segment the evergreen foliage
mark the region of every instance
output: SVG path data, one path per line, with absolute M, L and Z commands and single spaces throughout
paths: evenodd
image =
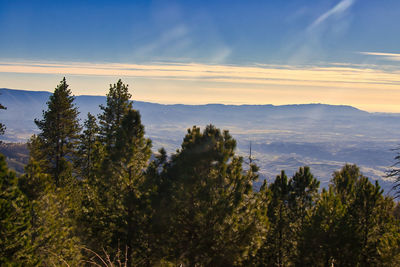
M 395 266 L 399 264 L 398 260 L 399 244 L 392 246 L 386 251 L 382 250 L 383 244 L 393 242 L 392 237 L 397 238 L 399 228 L 399 221 L 394 219 L 393 212 L 394 201 L 390 197 L 385 197 L 377 182 L 373 184 L 361 174 L 359 168 L 354 165 L 345 165 L 341 170 L 334 173 L 331 186 L 328 191 L 324 190 L 313 214 L 306 233 L 306 241 L 316 250 L 304 250 L 308 261 L 314 266 L 325 266 L 333 264 L 339 266 Z M 322 257 L 316 257 L 312 254 L 317 250 Z M 396 255 L 390 259 L 389 255 Z
M 78 111 L 73 102 L 74 99 L 65 78 L 64 78 L 57 87 L 47 103 L 48 109 L 43 112 L 43 118 L 40 120 L 36 119 L 35 122 L 40 131 L 39 135 L 37 136 L 40 153 L 39 157 L 34 160 L 41 161 L 43 170 L 46 173 L 51 174 L 54 179 L 57 186 L 63 185 L 69 177 L 72 170 L 72 166 L 71 162 L 76 145 L 80 128 L 78 120 Z
M 115 146 L 116 142 L 116 134 L 121 124 L 122 120 L 124 116 L 128 111 L 132 109 L 132 102 L 130 102 L 131 95 L 128 90 L 128 85 L 123 84 L 122 80 L 118 80 L 117 84 L 110 85 L 109 93 L 107 95 L 106 106 L 101 105 L 100 107 L 103 113 L 99 115 L 100 131 L 100 138 L 102 142 L 105 146 L 108 151 L 112 150 Z
M 66 261 L 72 265 L 78 265 L 81 258 L 80 239 L 76 217 L 75 213 L 78 210 L 76 197 L 79 197 L 79 190 L 71 177 L 69 184 L 66 184 L 62 187 L 57 187 L 54 180 L 50 174 L 43 172 L 40 164 L 31 158 L 25 169 L 25 174 L 19 178 L 19 187 L 30 203 L 30 222 L 31 226 L 30 233 L 30 241 L 32 245 L 34 259 L 41 265 L 62 265 Z M 35 136 L 30 144 L 31 152 L 34 155 L 37 150 L 35 146 Z
M 280 175 L 278 175 L 273 183 L 269 187 L 269 192 L 271 195 L 271 200 L 268 206 L 268 217 L 270 224 L 266 239 L 257 256 L 257 262 L 259 266 L 287 266 L 294 251 L 294 240 L 290 222 L 291 222 L 289 204 L 290 188 L 288 178 L 283 170 Z
M 0 237 L 0 262 L 5 265 L 24 265 L 33 264 L 34 262 L 32 258 L 32 245 L 30 241 L 31 227 L 31 219 L 29 211 L 30 207 L 28 200 L 18 187 L 18 179 L 14 172 L 8 170 L 4 156 L 0 154 Z
M 94 245 L 94 249 L 99 252 L 105 249 L 109 255 L 115 255 L 119 249 L 127 248 L 127 258 L 128 262 L 140 260 L 136 253 L 142 249 L 141 237 L 145 234 L 141 232 L 144 217 L 142 204 L 144 200 L 142 186 L 145 181 L 145 173 L 151 154 L 151 141 L 144 137 L 144 131 L 139 112 L 133 109 L 127 85 L 124 85 L 120 79 L 116 84 L 110 86 L 110 90 L 107 96 L 107 105 L 101 107 L 103 113 L 99 115 L 99 136 L 95 139 L 88 137 L 92 133 L 95 138 L 97 132 L 88 130 L 95 127 L 92 118 L 86 122 L 86 129 L 84 133 L 86 140 L 95 140 L 92 149 L 95 153 L 92 158 L 91 174 L 86 182 L 83 199 L 86 208 L 81 215 L 81 220 L 86 227 L 89 239 L 89 243 Z M 88 154 L 89 148 L 88 144 L 80 150 L 82 154 Z
M 98 139 L 99 128 L 96 121 L 96 117 L 89 113 L 88 112 L 87 117 L 84 123 L 84 132 L 80 135 L 75 160 L 75 169 L 79 178 L 88 179 L 92 178 L 95 174 L 96 169 L 100 166 L 97 166 L 101 160 L 99 157 L 103 154 L 101 151 L 102 147 Z
M 248 171 L 244 172 L 242 168 L 244 159 L 235 155 L 236 142 L 227 131 L 222 132 L 210 124 L 202 133 L 196 126 L 189 130 L 182 143 L 182 148 L 173 155 L 170 161 L 165 163 L 161 174 L 162 202 L 160 208 L 164 215 L 162 219 L 166 235 L 171 243 L 167 244 L 172 263 L 188 265 L 225 266 L 240 265 L 249 255 L 258 249 L 263 233 L 263 229 L 265 205 L 252 189 L 252 184 L 257 178 L 256 167 L 252 166 Z
M 74 99 L 64 77 L 47 102 L 47 110 L 43 112 L 43 119 L 34 121 L 41 132 L 37 135 L 32 136 L 28 145 L 30 153 L 29 161 L 25 169 L 25 174 L 20 178 L 19 186 L 28 198 L 30 205 L 31 222 L 32 230 L 31 240 L 36 258 L 43 265 L 60 264 L 65 260 L 74 263 L 78 263 L 80 256 L 79 239 L 75 217 L 76 204 L 79 194 L 76 186 L 77 182 L 73 176 L 73 166 L 72 162 L 75 155 L 80 127 L 77 117 L 79 112 L 73 103 Z
M 300 252 L 302 256 L 302 262 L 299 266 L 334 266 L 338 263 L 336 259 L 340 258 L 342 253 L 349 248 L 344 246 L 342 239 L 345 230 L 343 228 L 342 221 L 345 214 L 346 210 L 339 196 L 335 194 L 334 189 L 330 188 L 327 190 L 323 189 L 318 202 L 316 204 L 315 209 L 311 216 L 310 220 L 305 227 L 304 236 L 304 242 L 301 243 L 300 248 Z
M 309 166 L 300 167 L 289 182 L 290 194 L 289 193 L 290 224 L 291 230 L 293 233 L 293 238 L 295 246 L 292 253 L 291 261 L 295 261 L 296 265 L 300 265 L 305 261 L 304 254 L 301 250 L 306 245 L 305 236 L 304 238 L 306 226 L 309 222 L 314 206 L 318 199 L 318 191 L 320 182 L 315 178 L 311 172 Z

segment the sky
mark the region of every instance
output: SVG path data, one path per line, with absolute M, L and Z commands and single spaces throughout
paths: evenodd
M 116 1 L 40 1 L 0 0 L 0 88 L 7 88 L 40 91 L 52 91 L 65 75 L 74 95 L 105 95 L 111 85 L 120 78 L 129 85 L 134 100 L 171 104 L 175 103 L 192 104 L 219 103 L 228 104 L 287 104 L 320 103 L 340 105 L 350 105 L 372 112 L 400 112 L 400 0 L 355 0 L 215 1 Z

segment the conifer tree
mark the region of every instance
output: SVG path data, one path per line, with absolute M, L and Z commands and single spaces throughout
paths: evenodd
M 55 187 L 55 185 L 50 183 L 45 189 L 45 191 L 40 194 L 37 199 L 31 200 L 32 210 L 32 229 L 34 253 L 43 266 L 48 266 L 52 265 L 61 266 L 66 262 L 72 266 L 79 266 L 81 261 L 81 242 L 80 238 L 77 234 L 81 226 L 77 224 L 75 213 L 77 208 L 75 204 L 74 196 L 75 192 L 64 187 L 60 188 Z
M 378 230 L 379 224 L 377 220 L 379 220 L 379 211 L 383 202 L 382 190 L 377 182 L 373 185 L 366 177 L 362 177 L 357 183 L 355 200 L 349 209 L 351 216 L 352 225 L 357 233 L 359 233 L 357 243 L 359 244 L 358 248 L 360 249 L 359 259 L 359 263 L 364 266 L 373 265 L 378 256 L 378 252 L 376 248 L 376 244 L 380 236 L 380 230 Z M 379 231 L 378 235 L 376 231 Z
M 48 109 L 43 112 L 43 118 L 40 120 L 36 119 L 35 122 L 40 131 L 38 136 L 41 154 L 41 158 L 35 159 L 44 162 L 42 167 L 44 172 L 52 175 L 55 180 L 55 184 L 59 186 L 63 185 L 70 175 L 72 166 L 71 162 L 73 157 L 79 135 L 80 129 L 78 118 L 78 111 L 74 104 L 74 99 L 65 78 L 64 78 L 56 88 L 54 92 L 50 97 L 47 103 Z
M 100 138 L 102 142 L 105 146 L 107 151 L 111 150 L 115 147 L 116 141 L 116 134 L 122 122 L 123 117 L 128 111 L 132 109 L 132 102 L 130 101 L 131 95 L 128 90 L 128 86 L 123 83 L 121 79 L 115 84 L 110 85 L 109 93 L 107 95 L 106 106 L 101 105 L 100 107 L 103 113 L 99 115 L 100 133 Z
M 164 167 L 162 188 L 163 200 L 160 208 L 165 215 L 162 221 L 165 231 L 164 237 L 170 252 L 169 259 L 177 264 L 184 264 L 190 266 L 226 266 L 239 265 L 248 258 L 251 253 L 257 251 L 263 234 L 263 221 L 262 213 L 265 209 L 252 190 L 253 181 L 257 178 L 256 167 L 252 166 L 248 173 L 242 170 L 243 158 L 235 156 L 236 142 L 227 131 L 222 132 L 210 124 L 202 133 L 196 126 L 189 130 L 183 141 L 181 148 Z
M 142 246 L 140 238 L 145 234 L 140 230 L 144 229 L 143 222 L 144 216 L 142 212 L 143 192 L 142 186 L 145 181 L 145 173 L 151 154 L 151 141 L 144 137 L 144 128 L 141 122 L 140 113 L 132 108 L 132 104 L 129 99 L 131 96 L 128 91 L 128 86 L 119 81 L 115 84 L 110 86 L 110 90 L 107 96 L 107 106 L 101 106 L 103 113 L 99 115 L 99 135 L 100 149 L 98 153 L 103 155 L 97 157 L 94 163 L 101 167 L 96 168 L 92 178 L 93 182 L 89 185 L 85 199 L 87 207 L 86 213 L 82 215 L 82 221 L 86 226 L 90 244 L 96 251 L 101 251 L 104 246 L 111 255 L 115 255 L 119 248 L 123 250 L 127 249 L 128 263 L 136 262 Z
M 383 197 L 382 192 L 378 184 L 372 184 L 367 177 L 363 176 L 357 166 L 347 164 L 341 170 L 334 173 L 331 186 L 328 191 L 324 190 L 309 224 L 306 228 L 305 240 L 300 249 L 304 255 L 306 265 L 319 266 L 325 266 L 333 264 L 339 266 L 398 266 L 398 252 L 400 241 L 398 233 L 399 221 L 394 220 L 393 211 L 393 199 Z M 388 248 L 385 244 L 391 244 Z
M 18 180 L 14 172 L 8 170 L 4 156 L 0 154 L 0 237 L 0 264 L 6 266 L 14 266 L 33 265 L 38 263 L 34 260 L 32 244 L 30 238 L 31 232 L 31 225 L 30 206 L 26 196 L 22 193 L 18 187 Z
M 310 221 L 306 223 L 303 235 L 304 239 L 300 244 L 299 250 L 301 255 L 301 261 L 296 263 L 297 266 L 345 266 L 340 264 L 338 260 L 341 256 L 342 251 L 350 248 L 343 243 L 343 235 L 348 234 L 346 229 L 347 225 L 342 224 L 346 213 L 346 208 L 341 199 L 331 187 L 327 190 L 323 189 L 323 190 L 310 219 Z
M 76 211 L 81 210 L 82 207 L 77 207 L 78 201 L 75 199 L 79 191 L 72 179 L 69 184 L 62 187 L 57 187 L 52 176 L 42 171 L 41 163 L 34 160 L 41 152 L 37 143 L 39 139 L 33 135 L 29 144 L 31 158 L 25 169 L 25 174 L 19 178 L 19 187 L 26 196 L 29 203 L 30 210 L 29 210 L 31 221 L 30 240 L 34 257 L 38 264 L 46 266 L 51 265 L 61 265 L 67 262 L 72 265 L 77 265 L 81 259 L 80 239 L 77 235 L 79 228 L 76 219 Z
M 394 204 L 390 197 L 384 198 L 383 191 L 380 187 L 377 181 L 373 185 L 368 178 L 360 174 L 356 182 L 354 196 L 354 200 L 348 204 L 346 222 L 350 229 L 353 239 L 350 241 L 353 246 L 352 255 L 348 255 L 349 260 L 352 256 L 359 266 L 372 266 L 392 264 L 397 265 L 400 258 L 396 257 L 387 263 L 387 253 L 393 254 L 391 250 L 381 251 L 388 240 L 385 240 L 397 234 L 398 238 L 398 224 L 394 224 L 392 209 Z M 393 251 L 399 251 L 399 246 Z
M 333 188 L 337 194 L 341 197 L 342 203 L 353 201 L 355 196 L 356 183 L 362 176 L 358 167 L 354 165 L 347 164 L 339 171 L 334 172 L 332 180 L 332 184 Z
M 76 219 L 76 212 L 85 207 L 80 206 L 76 207 L 79 202 L 75 199 L 78 195 L 79 191 L 75 184 L 71 182 L 68 186 L 56 187 L 52 176 L 43 172 L 40 165 L 36 162 L 31 160 L 25 168 L 25 174 L 19 178 L 19 187 L 26 196 L 29 202 L 30 224 L 30 241 L 32 245 L 32 250 L 37 262 L 44 266 L 53 265 L 63 265 L 65 260 L 72 265 L 78 265 L 81 258 L 80 238 L 77 234 L 81 227 L 78 227 Z
M 124 220 L 119 220 L 117 224 L 118 229 L 118 236 L 120 244 L 128 246 L 128 260 L 132 260 L 133 256 L 137 260 L 141 257 L 142 243 L 141 239 L 146 233 L 142 231 L 147 223 L 144 219 L 144 211 L 142 205 L 146 200 L 145 192 L 143 186 L 146 178 L 145 173 L 151 154 L 151 141 L 144 137 L 144 128 L 141 123 L 140 114 L 138 111 L 131 109 L 124 116 L 121 122 L 121 126 L 117 131 L 116 136 L 115 153 L 111 156 L 114 168 L 112 172 L 113 173 L 112 184 L 116 194 L 113 198 L 118 202 L 121 201 L 121 208 L 118 215 Z M 114 236 L 114 241 L 118 238 Z
M 98 136 L 99 128 L 96 122 L 96 117 L 89 113 L 88 112 L 87 118 L 84 123 L 84 129 L 83 133 L 79 136 L 79 142 L 76 155 L 75 166 L 78 176 L 84 179 L 88 179 L 94 175 L 99 166 L 98 166 L 101 161 L 102 152 L 101 151 L 101 145 L 98 140 Z
M 296 253 L 293 253 L 294 261 L 300 264 L 304 261 L 302 258 L 303 254 L 299 250 L 300 244 L 304 242 L 304 231 L 311 214 L 313 206 L 314 206 L 318 196 L 318 190 L 320 182 L 311 174 L 309 167 L 306 166 L 299 169 L 290 180 L 289 184 L 290 190 L 289 197 L 290 219 L 291 231 L 292 229 Z
M 141 123 L 141 117 L 138 111 L 131 109 L 123 116 L 121 124 L 117 131 L 116 136 L 115 153 L 113 153 L 111 157 L 113 162 L 116 162 L 115 170 L 116 174 L 125 179 L 126 186 L 133 186 L 134 179 L 143 178 L 143 167 L 147 166 L 148 161 L 151 153 L 151 140 L 144 137 L 144 127 Z
M 77 181 L 72 179 L 73 161 L 80 127 L 77 119 L 78 111 L 74 104 L 74 99 L 64 77 L 47 102 L 48 109 L 43 112 L 43 119 L 34 121 L 41 132 L 33 136 L 28 144 L 30 155 L 29 162 L 25 169 L 25 174 L 20 180 L 20 187 L 28 198 L 31 208 L 30 212 L 32 229 L 31 241 L 33 245 L 34 253 L 43 265 L 56 264 L 61 264 L 62 259 L 74 264 L 78 262 L 80 258 L 79 238 L 76 236 L 77 228 L 75 216 L 78 192 L 76 185 Z
M 290 189 L 289 204 L 295 218 L 300 218 L 300 220 L 305 219 L 307 210 L 313 206 L 315 200 L 318 195 L 318 190 L 320 182 L 316 179 L 314 177 L 310 171 L 310 167 L 306 166 L 304 167 L 300 167 L 298 171 L 294 175 L 290 181 L 289 184 Z M 300 222 L 301 226 L 304 222 Z
M 268 212 L 269 228 L 266 236 L 266 240 L 258 252 L 256 260 L 259 266 L 288 266 L 295 250 L 294 237 L 291 227 L 291 219 L 289 205 L 290 188 L 288 178 L 283 170 L 280 175 L 278 175 L 273 183 L 268 187 L 271 195 L 271 199 L 268 206 Z
M 358 181 L 365 178 L 361 173 L 358 167 L 355 165 L 346 164 L 341 170 L 334 172 L 331 187 L 340 199 L 345 209 L 345 213 L 340 223 L 340 247 L 342 248 L 340 252 L 334 260 L 338 264 L 345 266 L 353 266 L 357 264 L 357 259 L 359 256 L 360 245 L 357 240 L 359 239 L 359 233 L 354 231 L 355 224 L 351 222 L 353 217 L 353 213 L 350 208 L 353 207 L 356 200 L 356 194 Z
M 171 250 L 170 246 L 169 237 L 165 230 L 167 228 L 165 224 L 168 220 L 164 219 L 168 217 L 168 211 L 163 208 L 165 204 L 162 202 L 166 200 L 165 193 L 167 190 L 165 180 L 165 174 L 168 163 L 168 158 L 167 153 L 164 148 L 160 148 L 158 153 L 154 154 L 154 159 L 150 162 L 145 174 L 146 178 L 142 186 L 142 216 L 143 216 L 142 225 L 143 229 L 141 233 L 143 241 L 139 252 L 141 256 L 143 266 L 154 266 L 159 264 L 163 267 L 162 262 L 166 264 L 167 256 Z

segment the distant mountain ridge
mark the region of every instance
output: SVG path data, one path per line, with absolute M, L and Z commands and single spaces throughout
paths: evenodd
M 133 100 L 134 108 L 140 111 L 145 126 L 150 127 L 158 125 L 172 125 L 176 127 L 187 128 L 193 125 L 206 125 L 211 123 L 221 127 L 224 126 L 243 126 L 247 125 L 275 123 L 280 120 L 294 121 L 299 120 L 343 119 L 350 117 L 357 118 L 371 114 L 350 106 L 339 105 L 341 106 L 322 104 L 312 104 L 290 105 L 275 106 L 270 104 L 266 105 L 235 105 L 215 104 L 195 105 L 173 104 L 160 104 Z M 46 103 L 51 93 L 46 91 L 36 91 L 20 90 L 0 88 L 0 102 L 7 107 L 7 110 L 1 111 L 0 117 L 8 127 L 9 130 L 4 139 L 11 141 L 24 141 L 37 129 L 33 122 L 37 118 L 41 118 L 42 111 L 46 109 Z M 95 115 L 101 112 L 99 106 L 105 104 L 106 100 L 105 96 L 80 95 L 75 97 L 75 101 L 80 113 L 80 118 L 83 122 L 88 112 Z M 24 133 L 19 136 L 18 133 Z
M 185 104 L 162 104 L 158 103 L 133 100 L 136 104 L 143 105 L 151 105 L 164 106 L 176 108 L 207 108 L 207 107 L 216 109 L 220 108 L 249 109 L 256 111 L 272 109 L 285 110 L 298 109 L 303 110 L 313 108 L 321 108 L 329 111 L 336 110 L 340 110 L 348 112 L 352 111 L 356 112 L 369 113 L 348 105 L 334 105 L 317 103 L 303 104 L 290 104 L 284 105 L 262 104 L 240 104 L 236 105 L 215 103 L 197 105 Z M 41 101 L 46 100 L 53 93 L 48 91 L 33 91 L 17 89 L 0 88 L 0 99 L 17 101 L 20 100 Z M 96 99 L 100 102 L 104 102 L 106 97 L 107 96 L 89 95 L 77 95 L 76 98 L 77 103 L 80 102 L 84 103 L 89 100 L 92 101 Z
M 195 105 L 175 104 L 162 104 L 132 100 L 134 101 L 134 108 L 140 110 L 145 121 L 148 117 L 153 123 L 161 119 L 164 112 L 173 113 L 173 116 L 168 116 L 168 120 L 175 120 L 180 123 L 184 118 L 192 117 L 194 124 L 198 123 L 206 123 L 211 119 L 216 123 L 224 122 L 225 123 L 229 120 L 235 121 L 248 119 L 250 115 L 255 119 L 259 119 L 268 114 L 268 116 L 301 116 L 305 117 L 338 116 L 362 116 L 370 113 L 360 110 L 352 106 L 320 104 L 304 104 L 282 105 L 277 106 L 269 104 L 263 105 L 236 105 L 214 104 Z M 33 121 L 33 119 L 41 117 L 41 113 L 46 107 L 46 103 L 51 93 L 46 91 L 34 91 L 0 88 L 0 103 L 7 106 L 8 110 L 0 114 L 3 120 L 9 120 L 14 121 L 15 116 L 20 119 Z M 75 102 L 79 109 L 82 120 L 89 111 L 93 114 L 98 114 L 100 111 L 99 104 L 105 104 L 106 96 L 80 95 L 76 97 Z M 25 105 L 29 102 L 29 106 Z

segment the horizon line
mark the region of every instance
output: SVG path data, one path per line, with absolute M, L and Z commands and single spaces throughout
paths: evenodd
M 131 97 L 130 101 L 135 102 L 139 102 L 158 105 L 171 106 L 181 105 L 184 106 L 202 106 L 213 105 L 232 106 L 236 107 L 247 106 L 257 106 L 261 107 L 266 106 L 278 107 L 293 106 L 319 105 L 323 106 L 344 107 L 348 107 L 364 112 L 371 114 L 377 113 L 386 114 L 400 114 L 400 112 L 373 112 L 362 109 L 352 105 L 342 104 L 333 104 L 318 102 L 298 103 L 276 104 L 269 103 L 261 104 L 239 103 L 223 103 L 213 102 L 197 104 L 185 103 L 163 103 L 146 100 L 132 99 Z M 1 87 L 0 90 L 18 91 L 29 92 L 45 93 L 52 94 L 52 92 L 44 90 L 39 91 L 35 90 L 20 89 L 10 88 L 5 88 Z M 107 97 L 106 95 L 84 94 L 80 94 L 78 95 L 73 95 L 73 97 L 79 97 L 83 96 L 94 97 Z

